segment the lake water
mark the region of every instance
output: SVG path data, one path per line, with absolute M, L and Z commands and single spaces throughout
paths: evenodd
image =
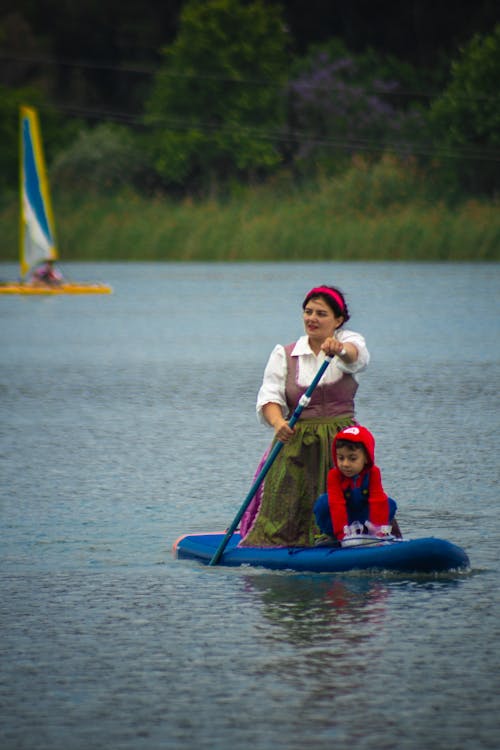
M 499 561 L 498 457 L 500 356 L 500 265 L 322 263 L 318 264 L 69 264 L 62 269 L 73 278 L 106 281 L 114 287 L 114 295 L 37 298 L 0 296 L 0 471 L 1 481 L 0 748 L 30 750 L 298 750 L 309 745 L 317 750 L 494 750 L 499 746 Z M 232 521 L 252 483 L 252 475 L 272 432 L 257 423 L 254 405 L 264 366 L 274 343 L 289 343 L 302 333 L 301 301 L 311 285 L 335 283 L 346 291 L 352 315 L 349 327 L 365 334 L 373 360 L 359 383 L 357 419 L 374 431 L 385 488 L 398 501 L 400 526 L 407 537 L 440 536 L 461 545 L 470 555 L 472 571 L 433 577 L 373 574 L 305 575 L 203 566 L 173 559 L 170 545 L 184 532 L 225 529 Z M 0 278 L 16 277 L 17 268 L 3 264 Z

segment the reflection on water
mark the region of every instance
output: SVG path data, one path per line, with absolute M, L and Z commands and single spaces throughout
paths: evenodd
M 316 740 L 322 748 L 334 738 L 346 749 L 351 741 L 363 748 L 384 746 L 416 748 L 426 732 L 415 725 L 409 730 L 408 721 L 415 710 L 429 718 L 435 709 L 436 689 L 442 691 L 439 701 L 449 711 L 455 687 L 445 679 L 433 684 L 433 664 L 439 672 L 447 663 L 449 649 L 456 654 L 454 639 L 448 636 L 449 610 L 464 594 L 462 577 L 420 577 L 409 580 L 403 576 L 391 576 L 386 579 L 363 574 L 344 575 L 339 577 L 264 573 L 243 575 L 245 591 L 258 592 L 258 607 L 266 622 L 264 633 L 267 658 L 255 661 L 251 671 L 257 681 L 262 679 L 278 682 L 285 696 L 291 691 L 302 696 L 299 714 L 291 712 L 290 720 L 298 732 L 303 719 L 314 723 Z M 432 748 L 447 747 L 450 728 L 448 722 L 433 728 Z M 472 658 L 461 661 L 463 665 L 477 673 L 477 665 Z M 419 695 L 418 708 L 414 708 L 415 695 Z M 411 626 L 414 620 L 419 623 L 416 628 Z M 455 728 L 463 722 L 457 718 Z M 486 684 L 482 693 L 487 694 Z
M 263 607 L 261 612 L 271 623 L 281 626 L 285 634 L 294 643 L 312 643 L 323 641 L 325 646 L 333 639 L 341 638 L 346 640 L 346 647 L 351 641 L 353 645 L 373 633 L 373 626 L 384 618 L 384 606 L 389 592 L 386 584 L 381 580 L 365 576 L 341 577 L 288 575 L 283 575 L 249 576 L 245 577 L 248 587 L 260 592 Z

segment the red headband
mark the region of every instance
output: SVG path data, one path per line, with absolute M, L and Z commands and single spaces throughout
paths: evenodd
M 345 313 L 345 304 L 341 296 L 335 291 L 329 288 L 324 286 L 319 286 L 321 287 L 316 287 L 310 290 L 306 296 L 306 299 L 315 296 L 322 294 L 331 297 L 336 303 L 342 313 Z

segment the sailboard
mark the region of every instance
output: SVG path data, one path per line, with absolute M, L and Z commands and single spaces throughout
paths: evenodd
M 111 286 L 99 283 L 67 281 L 63 279 L 56 284 L 44 284 L 34 283 L 30 277 L 37 266 L 48 261 L 56 261 L 58 257 L 53 210 L 45 161 L 38 114 L 34 107 L 20 106 L 20 216 L 19 247 L 20 278 L 18 281 L 0 282 L 0 294 L 84 294 L 93 293 L 108 294 L 112 292 Z
M 429 537 L 404 540 L 392 538 L 389 542 L 377 538 L 345 540 L 340 547 L 321 546 L 309 547 L 239 547 L 240 535 L 236 532 L 232 536 L 219 561 L 219 565 L 229 567 L 244 566 L 301 572 L 330 573 L 341 573 L 351 571 L 389 571 L 401 573 L 438 573 L 465 570 L 470 566 L 468 555 L 462 548 L 444 539 Z M 174 557 L 180 560 L 189 560 L 209 565 L 224 536 L 224 532 L 185 534 L 174 542 L 172 550 Z

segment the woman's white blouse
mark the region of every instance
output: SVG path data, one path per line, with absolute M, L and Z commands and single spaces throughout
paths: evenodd
M 264 418 L 262 412 L 263 406 L 268 403 L 275 403 L 281 406 L 283 417 L 287 416 L 289 410 L 286 402 L 285 389 L 287 370 L 285 349 L 283 345 L 276 345 L 271 353 L 264 372 L 262 384 L 257 397 L 256 410 L 258 419 L 264 424 L 268 424 Z M 358 349 L 358 357 L 356 361 L 350 364 L 344 362 L 339 357 L 335 357 L 322 376 L 321 383 L 332 383 L 339 379 L 343 373 L 349 373 L 357 379 L 357 375 L 367 368 L 370 358 L 364 338 L 361 334 L 347 330 L 337 331 L 336 338 L 343 343 L 351 343 Z M 291 356 L 298 356 L 298 384 L 306 387 L 311 383 L 317 371 L 325 359 L 324 351 L 315 356 L 308 343 L 308 336 L 304 335 L 296 343 Z

